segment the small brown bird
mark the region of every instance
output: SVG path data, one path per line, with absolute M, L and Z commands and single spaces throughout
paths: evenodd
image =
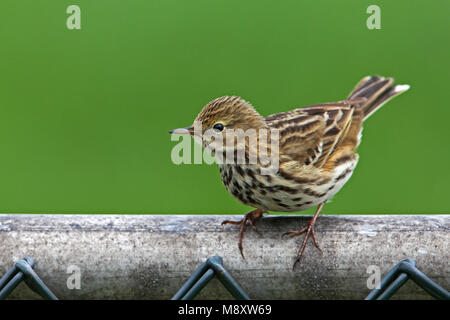
M 256 232 L 255 222 L 261 218 L 265 212 L 273 211 L 284 212 L 298 212 L 317 206 L 315 213 L 308 225 L 298 231 L 287 231 L 284 235 L 305 235 L 294 265 L 300 260 L 310 236 L 315 246 L 321 251 L 317 243 L 314 231 L 314 226 L 324 204 L 337 193 L 350 178 L 358 161 L 358 155 L 355 151 L 360 142 L 363 122 L 391 98 L 409 89 L 408 85 L 392 85 L 395 79 L 376 76 L 367 76 L 359 82 L 346 100 L 309 106 L 264 117 L 259 114 L 247 101 L 235 96 L 220 97 L 208 103 L 198 115 L 195 122 L 202 123 L 201 135 L 211 128 L 218 134 L 225 134 L 227 130 L 238 129 L 246 130 L 253 129 L 257 132 L 263 130 L 278 130 L 278 153 L 271 149 L 279 158 L 278 170 L 269 174 L 262 174 L 263 165 L 259 163 L 219 163 L 221 178 L 228 192 L 244 204 L 256 208 L 244 216 L 241 221 L 225 221 L 221 224 L 240 225 L 238 246 L 243 258 L 242 240 L 245 228 L 248 223 Z M 168 131 L 171 133 L 196 135 L 193 127 Z M 203 139 L 203 146 L 208 147 L 211 143 L 211 139 Z M 252 149 L 248 138 L 245 142 L 245 147 Z M 256 140 L 258 150 L 263 142 Z M 225 149 L 212 149 L 217 153 Z M 248 161 L 248 151 L 244 157 Z

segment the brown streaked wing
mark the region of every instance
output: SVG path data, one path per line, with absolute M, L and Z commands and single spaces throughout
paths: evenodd
M 279 147 L 282 155 L 298 162 L 302 165 L 311 163 L 321 153 L 321 142 L 325 127 L 325 121 L 321 115 L 310 115 L 301 108 L 287 112 L 271 115 L 265 118 L 266 122 L 270 128 L 278 129 L 280 138 Z
M 322 152 L 313 164 L 317 167 L 323 167 L 327 160 L 334 151 L 338 147 L 340 142 L 344 139 L 350 126 L 354 109 L 353 107 L 338 107 L 338 108 L 324 112 L 324 116 L 327 118 L 326 122 L 326 126 L 324 135 L 322 139 Z
M 265 118 L 266 122 L 270 127 L 280 130 L 280 152 L 303 165 L 312 164 L 317 167 L 322 167 L 326 161 L 344 137 L 351 123 L 354 108 L 352 106 L 366 100 L 350 100 L 309 106 L 286 112 L 271 115 Z

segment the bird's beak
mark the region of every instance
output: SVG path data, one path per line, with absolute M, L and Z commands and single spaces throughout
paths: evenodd
M 194 131 L 194 130 L 193 126 L 190 126 L 190 127 L 174 129 L 169 131 L 170 134 L 186 134 L 193 135 Z

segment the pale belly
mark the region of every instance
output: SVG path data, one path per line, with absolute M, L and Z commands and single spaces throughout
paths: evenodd
M 356 156 L 354 160 L 342 164 L 334 169 L 326 178 L 311 182 L 305 182 L 299 183 L 288 180 L 278 173 L 265 176 L 257 175 L 258 170 L 255 166 L 249 165 L 243 165 L 239 166 L 230 164 L 219 165 L 222 180 L 229 193 L 243 203 L 247 205 L 267 211 L 290 212 L 294 212 L 306 210 L 330 199 L 339 191 L 350 178 L 359 158 Z

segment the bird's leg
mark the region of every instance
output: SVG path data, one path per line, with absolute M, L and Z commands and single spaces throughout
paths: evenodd
M 310 221 L 307 226 L 303 228 L 299 231 L 288 231 L 281 236 L 290 235 L 300 235 L 304 233 L 306 233 L 305 237 L 299 250 L 298 253 L 296 260 L 293 266 L 295 269 L 295 265 L 300 262 L 300 260 L 306 247 L 307 242 L 309 238 L 310 237 L 311 237 L 316 248 L 321 252 L 322 252 L 317 242 L 315 237 L 314 226 L 317 219 L 325 202 L 324 202 L 320 204 L 319 204 L 313 217 Z
M 244 255 L 243 254 L 243 247 L 242 245 L 245 228 L 248 222 L 252 229 L 259 234 L 260 234 L 255 225 L 255 222 L 260 219 L 263 215 L 263 210 L 261 209 L 256 209 L 247 213 L 244 217 L 244 218 L 239 221 L 234 221 L 226 220 L 222 222 L 222 225 L 226 224 L 241 225 L 240 230 L 238 243 L 238 247 L 243 258 L 245 259 Z

